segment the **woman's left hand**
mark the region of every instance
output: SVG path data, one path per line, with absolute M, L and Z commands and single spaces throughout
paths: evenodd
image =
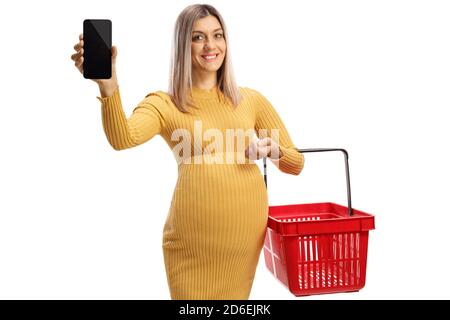
M 246 157 L 252 160 L 256 160 L 260 159 L 264 157 L 268 157 L 273 160 L 278 160 L 282 156 L 282 152 L 278 144 L 274 140 L 269 137 L 267 137 L 260 140 L 254 139 L 246 150 L 245 153 Z

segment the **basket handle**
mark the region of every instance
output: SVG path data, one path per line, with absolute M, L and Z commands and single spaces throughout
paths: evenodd
M 347 195 L 348 207 L 348 212 L 349 216 L 353 215 L 352 211 L 351 198 L 350 178 L 349 174 L 348 153 L 345 149 L 339 148 L 313 148 L 311 149 L 295 149 L 300 153 L 325 152 L 338 151 L 342 152 L 344 155 L 345 160 L 346 182 Z M 266 157 L 263 157 L 264 176 L 264 180 L 267 190 L 267 172 Z

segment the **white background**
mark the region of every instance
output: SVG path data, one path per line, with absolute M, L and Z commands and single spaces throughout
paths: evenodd
M 82 77 L 70 58 L 85 18 L 107 18 L 113 21 L 113 44 L 118 47 L 117 69 L 124 108 L 127 116 L 148 92 L 167 89 L 171 37 L 176 16 L 192 1 L 95 1 L 83 2 L 18 0 L 0 3 L 1 62 L 0 171 L 0 299 L 169 299 L 162 252 L 162 232 L 176 180 L 177 168 L 172 154 L 160 135 L 140 147 L 117 152 L 109 146 L 103 131 L 96 83 Z M 450 260 L 449 239 L 449 178 L 448 119 L 450 76 L 450 4 L 446 1 L 360 1 L 208 1 L 222 13 L 229 30 L 229 47 L 239 85 L 257 89 L 270 100 L 284 121 L 297 147 L 345 147 L 349 152 L 354 208 L 374 214 L 377 228 L 370 233 L 366 288 L 357 293 L 311 296 L 300 299 L 409 299 L 448 298 Z M 322 201 L 329 201 L 345 204 L 344 172 L 341 154 L 306 155 L 305 169 L 300 176 L 287 176 L 269 162 L 269 196 L 271 205 Z M 296 299 L 266 270 L 262 255 L 250 299 Z

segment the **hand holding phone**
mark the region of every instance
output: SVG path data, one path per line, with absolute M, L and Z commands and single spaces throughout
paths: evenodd
M 109 79 L 95 79 L 96 77 L 90 79 L 95 82 L 99 85 L 102 96 L 109 96 L 114 90 L 118 85 L 117 77 L 116 72 L 116 68 L 117 46 L 111 46 L 110 56 L 111 66 L 111 75 Z M 85 36 L 82 32 L 79 36 L 79 41 L 74 46 L 76 53 L 72 54 L 71 58 L 75 63 L 76 68 L 84 75 L 85 74 L 85 68 L 87 65 L 85 62 L 86 55 L 85 54 Z M 86 72 L 88 74 L 91 72 Z

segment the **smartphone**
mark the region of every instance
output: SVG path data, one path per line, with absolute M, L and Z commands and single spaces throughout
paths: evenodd
M 83 64 L 83 76 L 87 79 L 110 79 L 112 71 L 111 51 L 112 45 L 112 21 L 105 19 L 85 19 L 83 22 L 83 31 L 84 51 L 83 55 L 84 59 Z

